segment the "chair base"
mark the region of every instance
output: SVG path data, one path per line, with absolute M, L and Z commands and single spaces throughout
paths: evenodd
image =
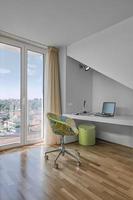
M 55 152 L 59 152 L 55 160 L 54 161 L 54 166 L 57 170 L 58 166 L 58 165 L 57 161 L 61 154 L 63 156 L 66 154 L 74 158 L 77 162 L 77 166 L 80 166 L 81 165 L 80 158 L 80 153 L 75 151 L 75 153 L 71 153 L 72 150 L 68 149 L 65 149 L 64 142 L 64 137 L 62 138 L 61 147 L 51 150 L 47 151 L 43 154 L 45 154 L 45 159 L 48 160 L 48 155 L 47 154 Z

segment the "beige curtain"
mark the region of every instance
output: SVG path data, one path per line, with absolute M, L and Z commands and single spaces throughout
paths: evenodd
M 46 57 L 45 72 L 45 80 L 44 91 L 45 95 L 44 104 L 44 142 L 47 144 L 59 144 L 60 140 L 59 136 L 52 134 L 52 131 L 49 125 L 49 123 L 46 114 L 49 112 L 60 114 L 61 112 L 60 87 L 59 68 L 59 62 L 58 49 L 53 47 L 49 47 L 47 51 Z

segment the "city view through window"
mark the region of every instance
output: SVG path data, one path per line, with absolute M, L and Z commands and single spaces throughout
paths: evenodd
M 32 51 L 28 51 L 28 77 L 27 86 L 28 94 L 27 92 L 28 102 L 28 138 L 26 139 L 31 140 L 36 138 L 40 138 L 42 137 L 43 127 L 43 55 Z
M 0 43 L 0 146 L 15 143 L 20 143 L 21 141 L 21 126 L 22 119 L 21 112 L 21 86 L 21 49 L 7 44 Z M 27 136 L 27 140 L 31 140 L 42 137 L 43 125 L 42 121 L 43 109 L 43 54 L 36 53 L 28 50 L 27 55 L 27 112 L 27 129 L 28 131 Z

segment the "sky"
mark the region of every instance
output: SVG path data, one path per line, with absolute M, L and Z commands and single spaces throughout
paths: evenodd
M 8 99 L 12 98 L 15 99 L 19 99 L 20 97 L 20 87 L 21 67 L 21 52 L 20 48 L 16 47 L 14 47 L 0 43 L 0 99 Z M 42 98 L 43 82 L 43 55 L 41 54 L 30 51 L 27 52 L 28 56 L 27 60 L 28 66 L 27 70 L 28 80 L 28 99 L 41 98 Z

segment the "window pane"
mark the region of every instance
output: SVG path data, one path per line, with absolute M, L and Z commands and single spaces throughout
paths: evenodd
M 21 119 L 20 104 L 20 70 L 21 66 L 20 61 L 21 60 L 20 55 L 21 51 L 20 48 L 15 47 L 13 46 L 0 43 L 0 146 L 3 145 L 14 143 L 19 143 L 20 141 L 20 123 Z
M 30 140 L 32 140 L 42 138 L 43 134 L 43 54 L 31 51 L 28 51 L 28 79 L 27 83 L 28 91 L 28 135 L 27 139 Z

